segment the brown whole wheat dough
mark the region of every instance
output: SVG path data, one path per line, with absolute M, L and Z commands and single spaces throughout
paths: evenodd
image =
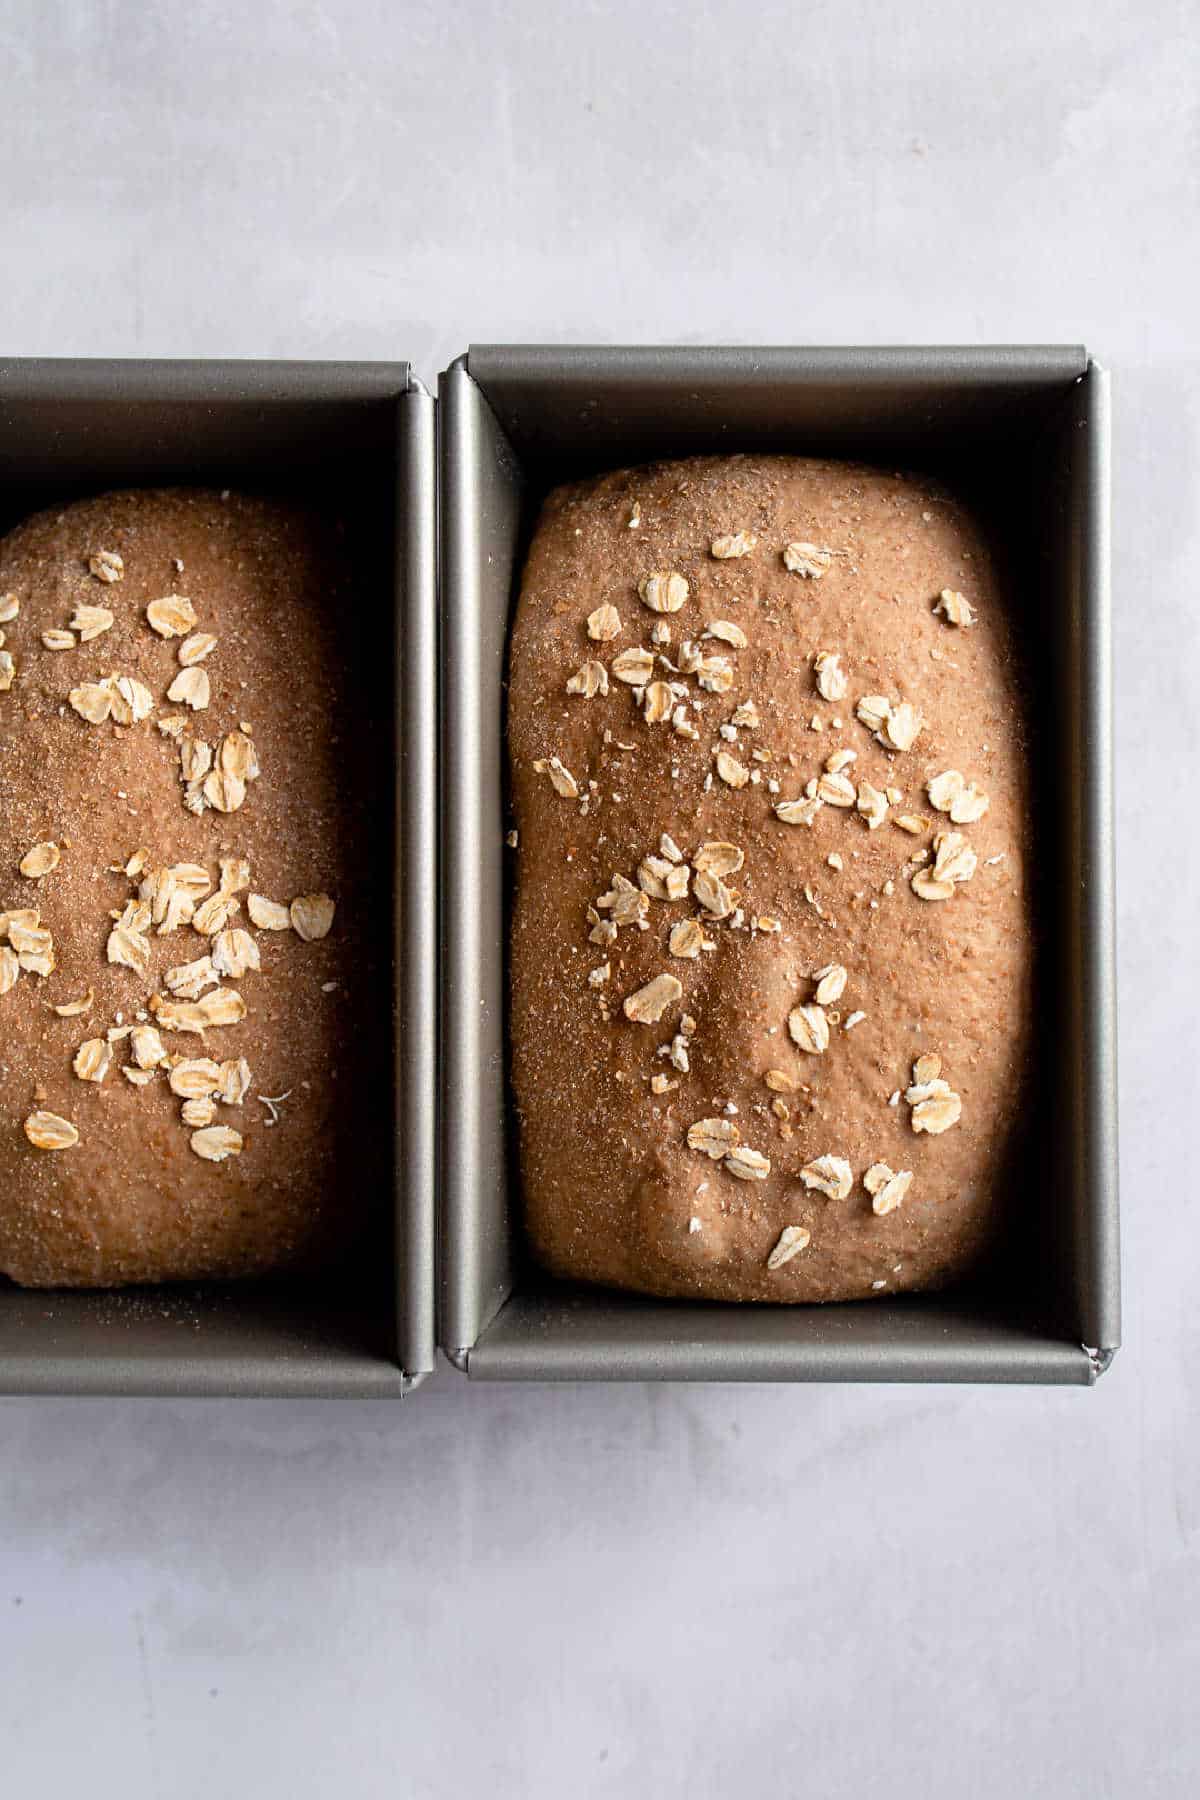
M 375 953 L 372 840 L 366 816 L 370 715 L 348 674 L 348 563 L 333 532 L 293 508 L 223 492 L 163 490 L 112 493 L 29 519 L 0 543 L 0 819 L 0 1044 L 0 1272 L 21 1284 L 103 1286 L 168 1279 L 249 1274 L 322 1258 L 351 1232 L 370 1182 L 372 1148 L 387 1132 L 366 1129 L 383 1062 L 370 1021 L 388 1015 L 386 966 Z M 232 1019 L 195 1034 L 176 1028 L 165 972 L 209 955 L 226 971 L 193 1002 Z M 187 809 L 179 737 L 158 728 L 175 719 L 188 739 L 199 812 Z M 197 926 L 220 923 L 222 886 L 235 896 L 224 939 Z M 203 710 L 165 697 L 178 677 L 196 697 L 210 696 Z M 250 914 L 252 893 L 284 910 L 254 912 L 287 928 L 263 929 Z M 53 1009 L 87 1000 L 86 1009 L 63 1017 Z M 142 685 L 112 690 L 113 675 Z
M 827 460 L 748 456 L 663 463 L 561 488 L 548 497 L 529 553 L 511 642 L 509 728 L 517 887 L 512 934 L 512 1061 L 527 1228 L 536 1255 L 554 1274 L 668 1296 L 792 1302 L 848 1299 L 941 1285 L 966 1270 L 1005 1220 L 1005 1151 L 1023 1103 L 1031 1003 L 1026 749 L 1005 602 L 982 534 L 964 508 L 935 482 Z

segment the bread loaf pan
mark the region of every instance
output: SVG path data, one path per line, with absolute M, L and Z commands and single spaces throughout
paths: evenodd
M 433 1365 L 434 1217 L 436 585 L 434 403 L 403 363 L 16 361 L 0 361 L 0 531 L 43 506 L 120 486 L 180 483 L 238 487 L 308 500 L 323 510 L 352 508 L 379 579 L 365 600 L 372 641 L 396 646 L 394 790 L 380 783 L 380 841 L 394 847 L 394 972 L 395 1115 L 392 1179 L 376 1210 L 390 1224 L 384 1248 L 335 1282 L 244 1283 L 99 1293 L 22 1291 L 0 1280 L 0 1391 L 9 1393 L 222 1395 L 404 1395 Z M 386 679 L 380 685 L 384 710 L 392 704 Z
M 1119 1343 L 1109 658 L 1107 376 L 1080 347 L 807 350 L 522 348 L 474 348 L 443 376 L 441 399 L 443 727 L 442 1239 L 440 1341 L 457 1366 L 479 1379 L 890 1380 L 1091 1384 Z M 538 1273 L 523 1250 L 506 1071 L 506 897 L 503 708 L 507 632 L 524 549 L 541 497 L 556 482 L 658 457 L 742 450 L 824 454 L 940 472 L 994 515 L 1015 567 L 1011 590 L 1040 684 L 1030 696 L 1036 747 L 1042 1056 L 1006 1257 L 981 1281 L 953 1292 L 828 1307 L 763 1307 L 653 1300 L 561 1285 Z

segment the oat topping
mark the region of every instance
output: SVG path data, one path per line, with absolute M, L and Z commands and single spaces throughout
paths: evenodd
M 303 941 L 310 942 L 324 938 L 331 929 L 335 912 L 335 901 L 325 893 L 316 893 L 298 897 L 291 902 L 290 915 L 293 928 Z
M 70 691 L 68 698 L 73 709 L 90 724 L 101 724 L 111 717 L 117 724 L 127 726 L 148 717 L 153 710 L 153 696 L 141 682 L 128 676 L 109 675 L 97 683 L 84 683 Z
M 654 724 L 670 719 L 675 702 L 675 697 L 671 684 L 658 680 L 650 683 L 645 689 L 643 699 L 643 713 L 647 723 Z
M 716 759 L 717 772 L 723 782 L 736 790 L 745 786 L 750 778 L 748 769 L 727 751 L 718 751 Z
M 587 616 L 586 626 L 588 637 L 594 641 L 605 642 L 611 641 L 619 635 L 622 629 L 622 623 L 616 607 L 606 601 Z
M 153 697 L 148 688 L 138 680 L 125 676 L 109 677 L 111 685 L 111 715 L 115 723 L 126 726 L 136 723 L 150 716 L 154 707 Z
M 35 908 L 19 908 L 0 913 L 0 941 L 10 934 L 14 926 L 28 932 L 36 930 L 40 922 L 40 911 Z
M 124 965 L 143 976 L 149 967 L 150 946 L 145 934 L 151 923 L 151 906 L 141 901 L 129 901 L 109 934 L 106 949 L 107 959 L 110 963 Z
M 660 836 L 659 846 L 660 854 L 669 861 L 675 864 L 681 864 L 684 860 L 683 853 L 670 835 L 664 832 Z
M 239 928 L 226 928 L 216 935 L 211 958 L 213 969 L 218 975 L 238 979 L 248 970 L 259 971 L 261 967 L 260 956 L 257 945 L 246 930 Z
M 91 554 L 87 560 L 87 566 L 92 576 L 103 583 L 110 584 L 120 581 L 124 573 L 124 561 L 118 552 L 102 549 Z
M 73 709 L 89 723 L 98 724 L 105 722 L 111 715 L 112 695 L 108 687 L 98 683 L 84 683 L 70 691 L 68 698 Z
M 932 868 L 921 868 L 913 875 L 911 884 L 915 893 L 924 900 L 941 901 L 952 897 L 955 886 L 968 882 L 974 875 L 977 865 L 976 854 L 959 831 L 939 832 L 933 840 L 935 856 Z
M 690 873 L 686 865 L 672 863 L 661 857 L 647 857 L 642 865 L 650 878 L 656 881 L 662 893 L 656 893 L 649 887 L 644 888 L 654 896 L 670 902 L 683 900 L 687 897 Z M 639 868 L 639 881 L 641 876 Z
M 190 1140 L 191 1149 L 205 1160 L 220 1162 L 232 1155 L 239 1154 L 243 1147 L 243 1138 L 238 1132 L 224 1125 L 215 1125 L 194 1132 Z
M 804 1227 L 794 1224 L 789 1224 L 783 1228 L 778 1239 L 767 1257 L 767 1268 L 771 1271 L 777 1270 L 809 1246 L 811 1242 L 811 1233 Z
M 793 1077 L 785 1071 L 778 1069 L 768 1069 L 765 1074 L 764 1079 L 766 1086 L 775 1093 L 791 1093 L 795 1091 L 797 1085 Z
M 830 753 L 826 758 L 823 766 L 826 772 L 833 774 L 841 773 L 853 764 L 857 759 L 857 752 L 849 748 L 839 747 Z
M 701 843 L 693 855 L 693 866 L 699 872 L 721 877 L 739 872 L 744 864 L 744 853 L 738 846 L 725 841 L 718 840 Z
M 252 737 L 244 731 L 235 729 L 227 733 L 221 741 L 218 754 L 218 767 L 228 776 L 242 783 L 249 783 L 257 780 L 261 772 L 256 748 Z
M 815 796 L 807 798 L 777 802 L 773 809 L 776 817 L 782 822 L 789 825 L 799 825 L 811 827 L 824 803 L 820 797 Z
M 115 617 L 109 608 L 78 602 L 72 617 L 69 622 L 70 630 L 78 633 L 81 642 L 86 643 L 93 641 L 112 627 Z
M 877 739 L 887 749 L 900 752 L 910 749 L 923 728 L 924 721 L 918 710 L 909 702 L 892 702 L 886 696 L 870 695 L 858 700 L 856 714 L 860 721 L 875 733 Z
M 92 1038 L 81 1044 L 73 1061 L 74 1074 L 80 1079 L 98 1084 L 104 1081 L 111 1064 L 111 1048 L 104 1039 Z
M 644 576 L 638 585 L 638 596 L 648 608 L 657 613 L 673 613 L 679 611 L 688 599 L 690 590 L 688 581 L 676 571 L 656 571 Z
M 817 690 L 824 699 L 832 703 L 839 701 L 846 696 L 848 687 L 847 676 L 841 666 L 839 654 L 822 650 L 816 653 L 813 664 Z
M 593 659 L 589 659 L 567 680 L 566 691 L 570 694 L 581 695 L 587 698 L 591 698 L 597 695 L 607 695 L 609 687 L 607 671 L 602 663 Z
M 12 654 L 6 649 L 0 648 L 0 692 L 8 691 L 12 687 L 16 673 L 16 665 Z
M 206 1028 L 238 1024 L 246 1017 L 246 1007 L 243 998 L 235 989 L 216 988 L 194 1002 L 171 999 L 156 994 L 149 1003 L 161 1029 L 203 1034 Z
M 635 925 L 640 929 L 646 929 L 647 925 L 644 916 L 649 908 L 649 898 L 644 892 L 622 875 L 613 874 L 611 889 L 597 899 L 596 905 L 599 910 L 612 912 L 612 924 L 616 927 Z M 593 933 L 593 941 L 607 941 L 606 939 L 596 938 Z
M 784 564 L 788 570 L 806 579 L 819 580 L 833 563 L 833 550 L 808 542 L 798 541 L 788 544 L 782 553 Z
M 739 559 L 748 555 L 756 548 L 757 538 L 754 533 L 744 530 L 740 530 L 734 534 L 721 535 L 713 539 L 710 546 L 712 556 L 717 560 Z
M 158 935 L 165 935 L 194 920 L 197 904 L 209 891 L 212 885 L 206 870 L 200 865 L 181 864 L 168 867 L 152 866 L 145 871 L 138 888 L 138 900 L 149 903 L 151 921 L 158 929 Z
M 731 690 L 734 680 L 734 668 L 728 658 L 720 655 L 704 656 L 693 643 L 686 642 L 681 646 L 680 663 L 683 672 L 696 675 L 699 686 L 704 690 L 716 694 L 724 694 Z
M 169 595 L 150 602 L 146 609 L 146 618 L 151 627 L 158 635 L 167 638 L 186 636 L 197 625 L 197 616 L 190 597 L 176 595 Z
M 642 647 L 632 647 L 620 652 L 614 659 L 610 669 L 614 678 L 632 686 L 644 686 L 651 678 L 655 664 L 654 652 Z
M 607 961 L 591 970 L 588 975 L 588 982 L 591 987 L 596 988 L 606 985 L 611 975 L 611 964 Z
M 21 970 L 45 977 L 54 971 L 56 962 L 51 932 L 37 924 L 29 925 L 21 921 L 15 913 L 8 913 L 8 938 Z M 39 915 L 35 912 L 32 916 L 36 922 Z
M 219 888 L 222 893 L 238 893 L 248 888 L 251 877 L 250 862 L 244 857 L 221 858 L 219 864 L 220 875 Z M 209 885 L 205 877 L 205 892 Z
M 717 619 L 709 622 L 705 630 L 705 636 L 725 642 L 735 648 L 747 648 L 748 642 L 746 634 L 737 624 L 726 620 Z
M 905 1098 L 912 1108 L 911 1123 L 914 1133 L 926 1132 L 931 1135 L 939 1135 L 952 1127 L 960 1119 L 962 1107 L 961 1098 L 941 1076 L 941 1061 L 935 1056 L 925 1056 L 914 1062 L 912 1083 L 905 1091 Z
M 41 1150 L 56 1151 L 72 1147 L 79 1142 L 79 1133 L 71 1122 L 50 1111 L 36 1110 L 24 1119 L 25 1135 L 33 1146 Z
M 623 1009 L 627 1018 L 636 1023 L 651 1024 L 659 1022 L 667 1008 L 682 997 L 682 985 L 675 976 L 665 973 L 655 977 L 636 992 L 625 999 Z
M 850 1013 L 844 1021 L 842 1029 L 847 1032 L 852 1030 L 866 1018 L 866 1012 L 857 1010 Z
M 210 1096 L 186 1099 L 181 1106 L 181 1118 L 183 1123 L 190 1128 L 202 1128 L 211 1124 L 216 1116 L 216 1106 Z
M 897 827 L 912 835 L 922 835 L 928 828 L 928 821 L 918 815 L 909 813 L 895 815 L 894 822 Z
M 195 632 L 180 643 L 177 654 L 179 664 L 184 667 L 191 667 L 205 660 L 217 646 L 218 640 L 215 635 L 205 632 Z
M 826 1007 L 835 1004 L 843 995 L 848 980 L 847 971 L 843 965 L 832 963 L 816 971 L 813 978 L 816 984 L 814 997 L 819 1006 Z
M 57 868 L 61 859 L 61 852 L 54 842 L 40 842 L 32 847 L 22 858 L 19 864 L 19 871 L 25 878 L 38 880 L 43 878 Z
M 989 797 L 972 782 L 968 784 L 958 769 L 948 769 L 927 782 L 927 792 L 931 803 L 937 811 L 948 813 L 953 824 L 974 823 L 983 817 L 989 807 Z
M 697 871 L 692 878 L 692 893 L 708 914 L 717 919 L 727 918 L 734 912 L 735 897 L 718 876 L 708 871 Z
M 840 1200 L 849 1196 L 853 1183 L 853 1175 L 849 1163 L 844 1159 L 835 1155 L 825 1154 L 813 1160 L 800 1170 L 800 1178 L 807 1188 L 819 1190 L 831 1199 Z
M 44 648 L 50 651 L 64 651 L 73 649 L 76 645 L 77 639 L 72 631 L 58 628 L 51 628 L 41 631 L 41 641 Z
M 824 771 L 818 779 L 816 797 L 827 804 L 841 808 L 854 807 L 856 800 L 856 792 L 853 781 L 845 773 Z
M 167 1080 L 172 1092 L 184 1099 L 207 1097 L 216 1091 L 220 1077 L 220 1071 L 217 1063 L 210 1059 L 180 1059 L 171 1070 Z
M 727 1153 L 723 1166 L 727 1173 L 743 1181 L 764 1180 L 769 1175 L 771 1168 L 770 1159 L 746 1146 L 738 1145 Z
M 174 997 L 189 1001 L 198 999 L 205 989 L 217 985 L 219 978 L 210 956 L 206 955 L 186 963 L 169 968 L 164 975 L 164 984 Z
M 154 1027 L 138 1023 L 132 1028 L 129 1039 L 130 1049 L 137 1068 L 144 1071 L 151 1071 L 167 1061 L 167 1054 L 158 1030 Z
M 882 826 L 888 816 L 888 802 L 885 794 L 866 781 L 861 781 L 858 786 L 857 801 L 857 810 L 866 820 L 869 830 L 873 831 Z
M 0 596 L 0 625 L 10 623 L 18 617 L 20 610 L 20 602 L 18 597 L 13 591 Z
M 534 772 L 541 774 L 548 774 L 555 791 L 562 797 L 573 799 L 578 797 L 578 787 L 575 778 L 556 755 L 549 759 L 536 759 L 533 764 Z
M 911 886 L 917 896 L 929 902 L 942 902 L 951 899 L 954 893 L 954 884 L 948 881 L 938 881 L 928 869 L 919 869 L 912 877 Z
M 807 1004 L 794 1007 L 788 1017 L 789 1032 L 794 1042 L 807 1054 L 818 1055 L 827 1050 L 830 1036 L 828 1020 L 822 1006 L 818 1004 Z
M 204 936 L 213 936 L 225 929 L 232 919 L 240 910 L 240 902 L 234 894 L 218 891 L 196 908 L 191 922 L 195 930 Z
M 211 691 L 209 677 L 206 669 L 199 665 L 182 668 L 168 687 L 166 697 L 170 701 L 177 704 L 185 704 L 195 711 L 207 709 L 210 703 Z
M 891 707 L 879 736 L 885 747 L 901 753 L 911 749 L 923 727 L 923 717 L 910 702 L 901 702 Z
M 975 620 L 974 608 L 962 593 L 944 588 L 934 606 L 934 612 L 942 615 L 949 624 L 964 627 L 971 627 Z
M 751 698 L 738 705 L 731 717 L 731 724 L 737 728 L 756 729 L 760 727 L 761 719 L 755 701 Z
M 288 908 L 256 893 L 250 893 L 247 903 L 247 911 L 251 922 L 258 928 L 275 931 L 285 931 L 291 929 L 291 918 Z
M 872 1197 L 872 1210 L 878 1216 L 885 1216 L 898 1208 L 903 1200 L 913 1179 L 911 1171 L 893 1172 L 886 1162 L 878 1162 L 870 1167 L 863 1176 L 864 1187 Z
M 201 790 L 204 802 L 213 809 L 224 814 L 229 814 L 239 810 L 244 803 L 246 795 L 246 783 L 235 774 L 221 767 L 211 769 L 203 782 Z
M 142 1069 L 132 1065 L 125 1065 L 121 1071 L 124 1078 L 134 1087 L 145 1087 L 154 1081 L 156 1071 L 152 1069 Z
M 932 1084 L 947 1091 L 932 1093 L 914 1105 L 911 1115 L 912 1130 L 918 1133 L 923 1131 L 932 1135 L 940 1135 L 959 1121 L 962 1109 L 961 1097 L 948 1089 L 947 1083 Z
M 740 1144 L 740 1130 L 729 1118 L 709 1117 L 697 1121 L 687 1129 L 687 1142 L 689 1147 L 706 1155 L 714 1161 L 719 1161 Z
M 52 1009 L 58 1017 L 73 1017 L 80 1016 L 88 1012 L 94 1003 L 94 989 L 89 988 L 86 994 L 79 1000 L 56 1005 Z M 5 991 L 0 984 L 0 992 Z
M 243 1106 L 252 1078 L 249 1065 L 244 1057 L 223 1061 L 220 1065 L 217 1097 L 225 1106 Z

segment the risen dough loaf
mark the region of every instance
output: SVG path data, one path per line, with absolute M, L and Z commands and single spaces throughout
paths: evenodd
M 353 1220 L 370 1177 L 362 1162 L 363 1119 L 385 1066 L 371 1022 L 388 1014 L 386 968 L 372 967 L 374 939 L 365 929 L 376 860 L 364 816 L 371 709 L 342 666 L 349 637 L 346 559 L 331 534 L 297 510 L 239 496 L 187 490 L 120 492 L 33 517 L 0 543 L 0 592 L 12 684 L 0 694 L 0 909 L 37 909 L 56 965 L 45 975 L 24 967 L 0 1000 L 0 1271 L 22 1284 L 103 1286 L 191 1277 L 244 1275 L 322 1256 Z M 166 970 L 217 952 L 193 922 L 160 933 L 152 922 L 132 953 L 145 972 L 106 956 L 113 916 L 156 868 L 200 864 L 215 895 L 222 885 L 221 859 L 246 859 L 249 885 L 233 872 L 238 910 L 227 923 L 251 936 L 260 963 L 203 990 L 241 993 L 245 1021 L 209 1027 L 202 1036 L 165 1028 L 155 997 L 167 996 Z M 135 1024 L 158 1026 L 164 1052 L 190 1062 L 248 1064 L 249 1086 L 238 1104 L 215 1101 L 219 1150 L 232 1129 L 241 1153 L 203 1160 L 164 1065 L 135 1087 L 122 1072 L 135 1064 L 134 1039 L 107 1034 Z M 244 723 L 261 772 L 236 811 L 185 809 L 179 738 L 162 734 L 159 722 L 182 717 L 188 734 L 214 747 Z M 204 711 L 164 698 L 180 667 L 181 636 L 160 637 L 147 621 L 148 603 L 182 595 L 216 645 L 193 669 L 209 676 L 211 703 Z M 114 673 L 134 678 L 148 690 L 149 718 L 89 723 L 69 701 L 70 692 Z M 258 929 L 247 912 L 251 891 L 287 907 L 296 896 L 327 894 L 337 903 L 331 929 L 309 942 L 295 930 Z M 107 608 L 112 626 L 88 641 L 50 650 L 41 634 L 65 631 L 79 606 Z M 70 1122 L 79 1142 L 60 1150 L 35 1147 L 25 1120 L 45 1111 Z M 21 875 L 18 864 L 34 844 L 59 849 L 58 865 L 39 880 Z M 87 1040 L 112 1058 L 100 1083 L 73 1072 Z M 52 1008 L 92 994 L 85 1013 L 60 1018 Z M 141 875 L 122 872 L 137 851 L 147 852 Z M 202 1067 L 191 1090 L 202 1095 L 212 1073 Z M 246 1071 L 229 1075 L 235 1103 Z
M 847 1299 L 945 1284 L 972 1264 L 1014 1196 L 1003 1165 L 1026 1074 L 1031 942 L 1026 890 L 1029 832 L 1023 727 L 1004 600 L 982 535 L 964 508 L 933 482 L 830 461 L 746 456 L 660 464 L 558 489 L 547 499 L 527 562 L 512 638 L 509 722 L 517 881 L 512 940 L 512 1059 L 528 1235 L 540 1260 L 557 1275 L 669 1296 L 790 1302 Z M 818 805 L 780 818 L 773 809 L 822 781 Z M 963 821 L 932 805 L 927 783 L 954 769 L 934 791 Z M 930 886 L 938 833 L 943 877 Z

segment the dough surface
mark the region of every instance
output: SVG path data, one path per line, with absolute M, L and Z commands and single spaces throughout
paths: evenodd
M 371 825 L 369 796 L 380 789 L 371 715 L 347 655 L 354 634 L 347 556 L 334 531 L 293 507 L 234 494 L 168 489 L 112 493 L 32 517 L 0 542 L 0 593 L 20 608 L 1 628 L 16 671 L 0 699 L 0 909 L 36 909 L 53 942 L 53 972 L 24 969 L 0 1000 L 0 1272 L 27 1286 L 112 1286 L 169 1279 L 237 1276 L 319 1261 L 354 1231 L 391 1133 L 387 1074 L 389 907 L 376 870 L 388 867 L 387 838 Z M 165 1028 L 156 1006 L 169 999 L 166 970 L 217 953 L 218 938 L 188 922 L 136 932 L 143 969 L 108 960 L 111 928 L 154 869 L 198 865 L 213 897 L 222 886 L 221 861 L 249 863 L 226 929 L 247 932 L 255 960 L 203 994 L 240 993 L 246 1017 L 196 1034 Z M 211 1129 L 241 1138 L 241 1153 L 206 1161 L 192 1142 L 205 1127 L 185 1123 L 172 1069 L 162 1064 L 138 1087 L 122 1071 L 135 1063 L 131 1025 L 157 1027 L 168 1058 L 248 1065 L 248 1087 L 239 1104 L 216 1100 Z M 172 716 L 220 762 L 228 733 L 250 732 L 259 770 L 235 810 L 187 810 L 178 738 L 157 728 Z M 87 722 L 69 696 L 115 673 L 147 689 L 151 715 L 132 723 Z M 337 907 L 327 936 L 260 928 L 248 913 L 251 893 L 288 907 L 296 897 L 327 894 Z M 190 672 L 208 676 L 210 704 L 200 711 L 165 697 L 182 670 L 179 647 L 200 632 L 217 640 Z M 148 622 L 147 607 L 171 595 L 190 601 L 196 622 L 182 635 L 162 636 Z M 66 1119 L 79 1136 L 69 1149 L 36 1148 L 24 1122 L 41 1111 Z M 111 611 L 111 627 L 64 649 L 45 648 L 41 635 L 100 623 L 80 606 Z M 57 847 L 58 865 L 38 880 L 19 873 L 20 860 L 38 843 Z M 80 1078 L 72 1065 L 84 1042 L 109 1067 L 100 1082 Z M 52 1008 L 92 995 L 86 1012 L 61 1018 Z M 193 1074 L 201 1102 L 212 1070 Z M 225 942 L 237 971 L 240 940 Z M 123 872 L 141 851 L 140 872 Z
M 511 1053 L 527 1231 L 537 1258 L 555 1275 L 666 1296 L 793 1302 L 849 1299 L 943 1285 L 968 1269 L 1003 1222 L 1012 1184 L 1005 1160 L 1027 1077 L 1032 944 L 1027 888 L 1030 841 L 1026 736 L 1006 602 L 983 534 L 967 511 L 934 481 L 817 459 L 746 456 L 670 462 L 560 488 L 546 500 L 525 567 L 510 650 L 509 750 L 515 828 Z M 774 807 L 804 797 L 820 781 L 812 823 L 784 823 Z M 704 844 L 733 845 L 738 867 L 698 885 L 696 859 L 721 866 L 730 852 L 699 853 Z M 941 833 L 946 898 L 922 898 Z M 844 991 L 817 1004 L 822 970 L 845 969 Z M 934 791 L 969 817 L 959 824 L 932 804 L 927 783 L 950 772 Z M 875 830 L 859 805 L 887 811 Z

